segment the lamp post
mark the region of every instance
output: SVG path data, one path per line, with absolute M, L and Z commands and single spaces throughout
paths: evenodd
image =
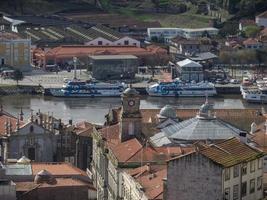
M 74 69 L 74 78 L 76 81 L 77 77 L 77 71 L 76 73 L 77 67 L 77 57 L 73 57 Z

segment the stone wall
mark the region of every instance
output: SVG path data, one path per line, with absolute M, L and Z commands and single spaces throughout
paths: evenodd
M 188 200 L 205 199 L 222 200 L 222 169 L 211 161 L 205 157 L 200 154 L 193 153 L 191 154 L 168 162 L 167 177 L 167 187 L 166 196 L 168 200 Z

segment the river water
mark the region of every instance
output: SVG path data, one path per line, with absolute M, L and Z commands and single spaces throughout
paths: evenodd
M 61 119 L 66 122 L 71 119 L 75 122 L 77 122 L 85 120 L 96 123 L 101 124 L 104 122 L 104 117 L 110 108 L 120 107 L 121 103 L 120 98 L 63 98 L 49 97 L 26 95 L 18 95 L 16 96 L 4 96 L 0 97 L 0 102 L 5 110 L 14 115 L 17 116 L 21 109 L 22 108 L 25 115 L 25 118 L 29 117 L 31 110 L 36 113 L 40 109 L 41 112 L 49 113 L 56 117 Z M 197 97 L 195 98 L 155 97 L 142 97 L 141 102 L 141 108 L 151 109 L 156 108 L 161 108 L 167 104 L 175 106 L 177 108 L 198 108 L 204 103 L 205 99 L 204 97 L 200 98 Z M 214 103 L 214 108 L 233 109 L 258 108 L 260 109 L 263 106 L 260 104 L 250 104 L 242 100 L 240 95 L 235 95 L 233 96 L 225 96 L 221 97 L 209 98 L 209 102 Z

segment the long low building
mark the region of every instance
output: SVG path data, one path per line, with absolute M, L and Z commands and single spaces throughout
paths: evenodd
M 149 57 L 158 55 L 159 56 L 167 56 L 167 50 L 156 46 L 149 46 L 146 48 L 141 48 L 133 46 L 96 46 L 74 45 L 66 45 L 64 46 L 60 46 L 46 51 L 39 49 L 35 49 L 33 52 L 33 58 L 37 65 L 45 67 L 46 65 L 57 64 L 65 64 L 72 60 L 74 56 L 85 63 L 89 62 L 88 61 L 88 56 L 101 55 L 132 55 L 138 57 L 140 65 L 144 63 L 146 58 Z
M 167 41 L 178 36 L 186 38 L 196 38 L 201 37 L 206 34 L 207 35 L 211 36 L 215 36 L 217 35 L 219 30 L 216 28 L 210 27 L 206 27 L 208 28 L 189 29 L 181 28 L 149 28 L 147 29 L 147 33 L 149 40 L 152 40 L 154 38 L 158 38 L 156 39 L 162 38 Z

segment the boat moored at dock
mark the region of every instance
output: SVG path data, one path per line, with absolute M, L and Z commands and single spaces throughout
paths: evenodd
M 213 96 L 217 94 L 216 89 L 213 83 L 207 82 L 203 82 L 195 83 L 197 82 L 185 83 L 183 82 L 178 79 L 175 79 L 171 82 L 160 82 L 150 86 L 147 89 L 148 94 L 151 96 L 164 96 L 185 97 L 192 97 L 209 96 Z

